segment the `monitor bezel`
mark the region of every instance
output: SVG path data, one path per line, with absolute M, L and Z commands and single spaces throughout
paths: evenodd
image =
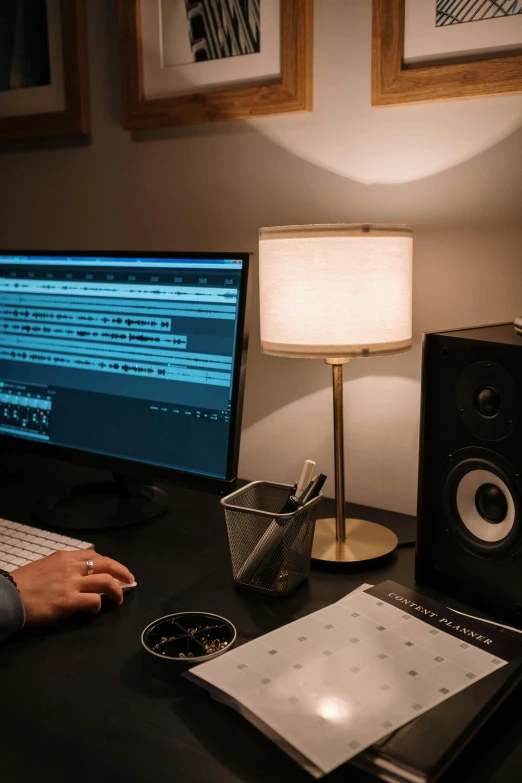
M 250 265 L 252 253 L 246 252 L 143 251 L 139 250 L 116 251 L 84 250 L 0 250 L 0 262 L 10 256 L 44 257 L 95 258 L 121 258 L 209 260 L 229 259 L 242 261 L 242 269 L 236 339 L 234 351 L 234 366 L 226 475 L 224 479 L 190 472 L 160 465 L 153 465 L 124 458 L 116 457 L 49 443 L 43 443 L 0 432 L 0 449 L 25 453 L 36 456 L 42 456 L 99 470 L 104 470 L 123 475 L 128 481 L 161 482 L 185 486 L 222 495 L 231 491 L 236 487 L 238 466 L 249 335 L 249 314 L 251 294 Z

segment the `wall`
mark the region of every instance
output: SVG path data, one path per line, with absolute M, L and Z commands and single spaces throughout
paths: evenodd
M 256 250 L 258 227 L 273 224 L 353 221 L 406 222 L 414 227 L 414 351 L 403 356 L 355 361 L 345 369 L 347 495 L 356 502 L 411 513 L 415 511 L 419 398 L 419 346 L 421 331 L 508 320 L 522 312 L 522 95 L 375 110 L 369 106 L 371 0 L 315 0 L 315 113 L 130 135 L 121 129 L 116 0 L 88 0 L 88 24 L 92 114 L 92 141 L 12 146 L 0 152 L 0 243 L 2 247 L 139 249 Z M 330 371 L 322 362 L 279 359 L 260 355 L 257 306 L 254 302 L 240 467 L 241 476 L 293 481 L 304 458 L 315 458 L 322 471 L 333 477 Z M 333 495 L 332 480 L 325 489 Z

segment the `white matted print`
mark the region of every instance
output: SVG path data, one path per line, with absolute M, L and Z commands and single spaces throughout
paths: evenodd
M 155 98 L 188 94 L 208 90 L 254 84 L 276 82 L 281 78 L 281 0 L 177 0 L 143 0 L 140 4 L 141 23 L 143 83 L 145 98 Z
M 261 49 L 260 20 L 261 0 L 229 0 L 225 2 L 218 2 L 195 0 L 161 0 L 162 67 L 259 53 Z
M 522 53 L 522 0 L 406 0 L 405 11 L 404 62 L 410 64 L 456 61 L 463 58 L 478 58 Z
M 13 117 L 61 111 L 65 109 L 65 100 L 60 0 L 2 0 L 0 7 L 0 117 Z

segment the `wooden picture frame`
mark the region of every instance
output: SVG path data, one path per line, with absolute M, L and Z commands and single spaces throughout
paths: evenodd
M 395 106 L 401 104 L 510 94 L 522 92 L 522 54 L 462 62 L 415 66 L 404 65 L 405 0 L 373 0 L 372 13 L 372 106 Z
M 65 106 L 64 110 L 37 112 L 16 116 L 0 116 L 0 141 L 22 140 L 49 137 L 83 135 L 89 134 L 90 127 L 86 24 L 85 11 L 85 0 L 60 0 L 61 43 L 63 67 L 63 99 Z
M 281 0 L 281 79 L 275 83 L 214 89 L 204 92 L 155 98 L 147 98 L 144 93 L 142 56 L 140 46 L 140 0 L 119 0 L 120 25 L 122 45 L 123 103 L 123 128 L 130 130 L 148 129 L 169 126 L 206 123 L 216 121 L 241 119 L 293 112 L 312 111 L 313 30 L 313 0 Z

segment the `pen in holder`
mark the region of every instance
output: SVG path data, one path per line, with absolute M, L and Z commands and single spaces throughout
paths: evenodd
M 309 573 L 317 505 L 322 496 L 321 494 L 289 513 L 280 513 L 293 490 L 293 486 L 261 481 L 251 483 L 222 499 L 220 503 L 224 506 L 231 556 L 234 582 L 244 587 L 277 596 L 285 596 L 306 579 Z

